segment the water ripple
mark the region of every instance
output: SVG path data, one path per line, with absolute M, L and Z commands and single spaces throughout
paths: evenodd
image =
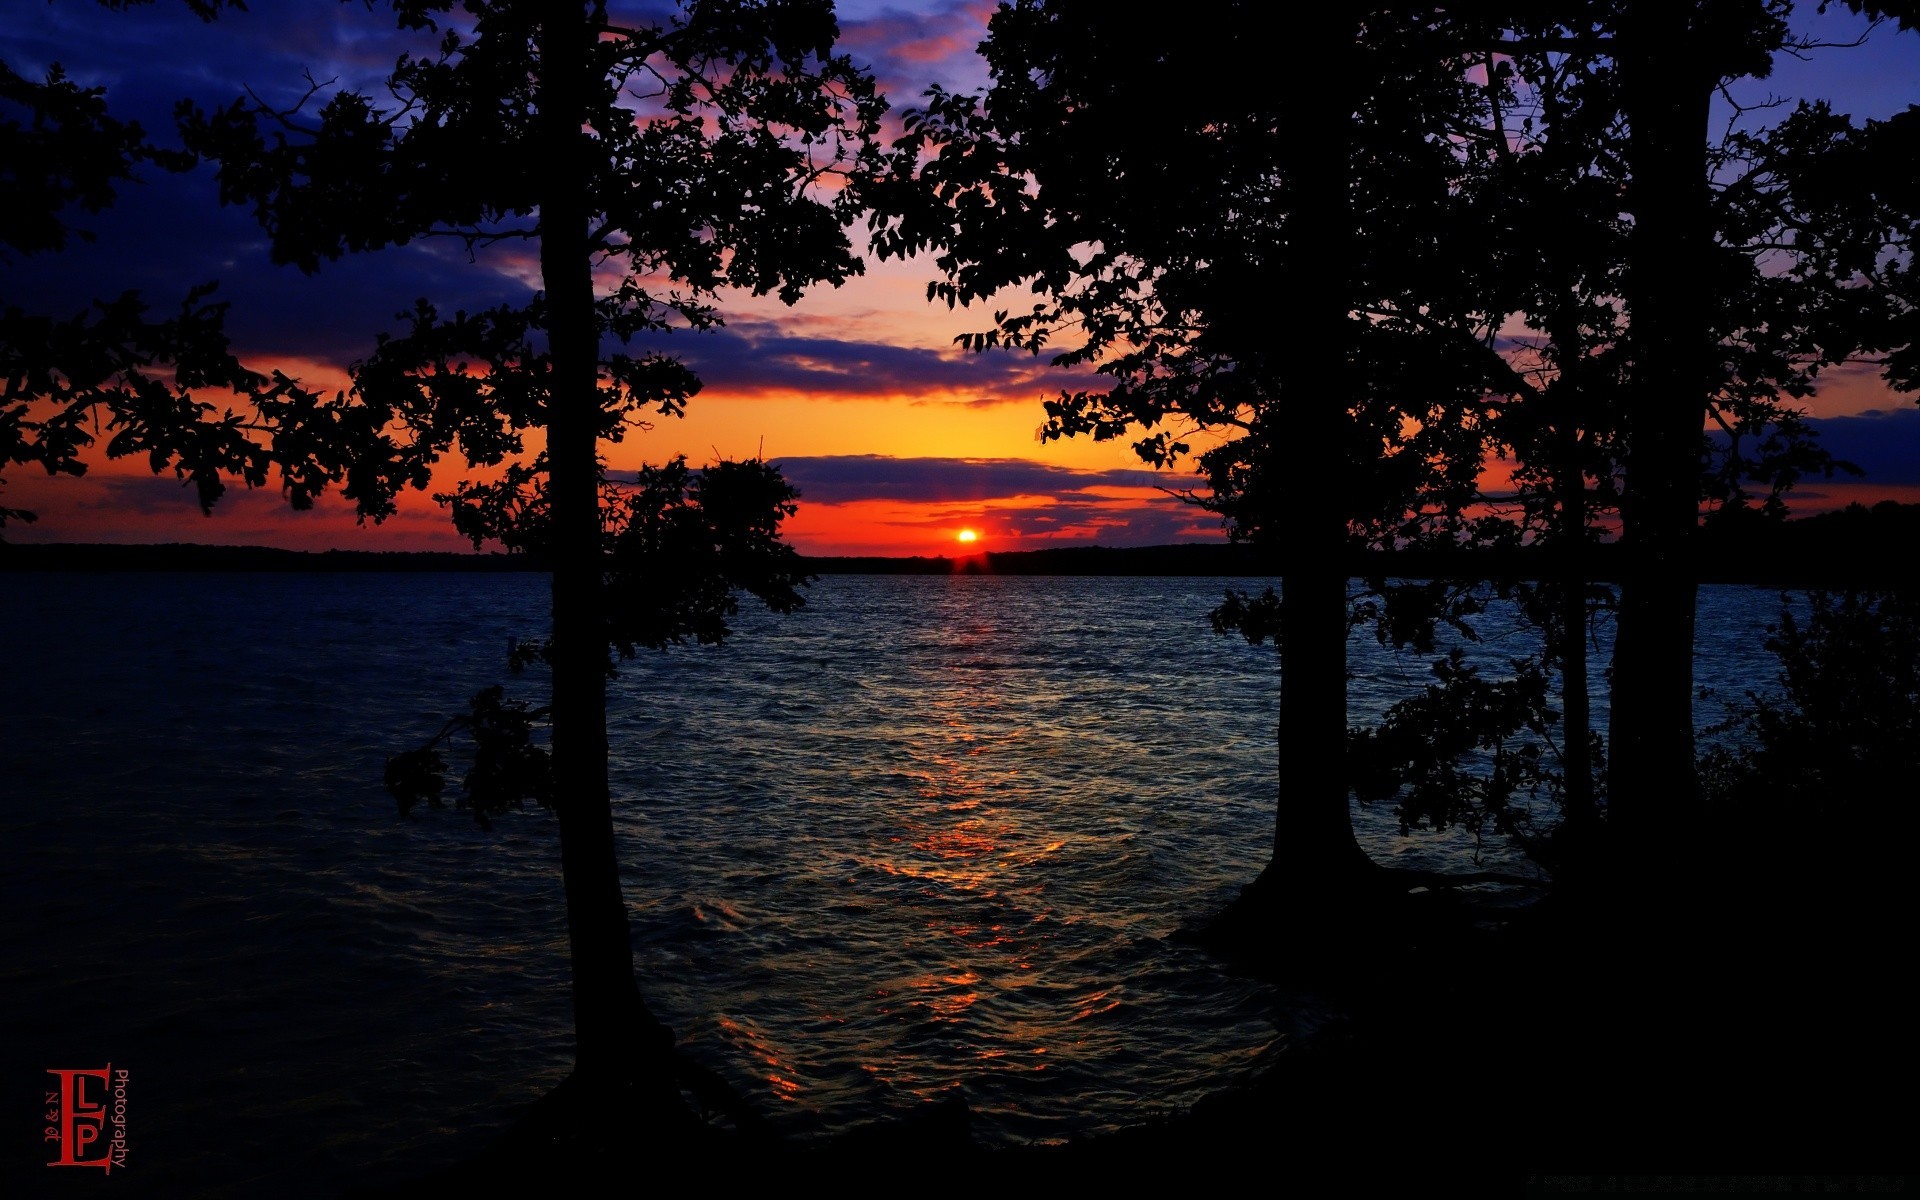
M 648 999 L 691 1048 L 797 1135 L 828 1133 L 960 1087 L 988 1140 L 1056 1140 L 1180 1105 L 1250 1068 L 1316 1022 L 1314 1002 L 1230 978 L 1165 935 L 1257 873 L 1271 838 L 1276 673 L 1271 652 L 1207 634 L 1204 618 L 1226 581 L 967 578 L 827 578 L 791 619 L 749 614 L 735 644 L 650 655 L 625 666 L 610 693 L 611 765 L 637 959 Z M 18 703 L 0 750 L 0 835 L 11 850 L 0 933 L 0 1026 L 29 1032 L 0 1051 L 17 1079 L 59 1064 L 128 1063 L 146 1090 L 138 1168 L 152 1186 L 239 1196 L 266 1178 L 290 1194 L 320 1194 L 453 1158 L 567 1069 L 570 1010 L 553 822 L 538 812 L 511 815 L 488 833 L 453 811 L 400 821 L 379 785 L 383 755 L 425 738 L 477 688 L 505 680 L 504 649 L 546 605 L 537 576 L 10 575 L 0 596 L 6 627 L 36 631 L 9 650 Z M 1365 720 L 1426 676 L 1424 664 L 1356 644 L 1353 719 Z M 1374 854 L 1456 866 L 1471 850 L 1456 839 L 1399 840 L 1389 812 L 1360 809 L 1355 819 Z M 538 700 L 543 681 L 530 675 L 509 687 Z

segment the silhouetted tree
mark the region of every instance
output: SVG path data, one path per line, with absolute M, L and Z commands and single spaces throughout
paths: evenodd
M 838 182 L 875 128 L 882 106 L 868 77 L 832 52 L 837 26 L 825 0 L 694 3 L 672 18 L 628 24 L 597 2 L 396 0 L 400 26 L 439 31 L 435 53 L 399 58 L 382 101 L 349 91 L 308 97 L 319 111 L 272 111 L 249 99 L 182 118 L 190 146 L 218 160 L 223 200 L 253 204 L 279 259 L 313 271 L 324 260 L 438 233 L 478 249 L 505 241 L 537 241 L 541 287 L 523 306 L 445 316 L 426 300 L 354 370 L 354 391 L 300 415 L 319 440 L 350 429 L 362 444 L 342 482 L 364 516 L 384 516 L 401 487 L 422 487 L 445 454 L 496 471 L 447 495 L 462 531 L 542 552 L 553 565 L 553 627 L 540 653 L 551 665 L 551 800 L 558 816 L 573 968 L 577 1048 L 574 1090 L 669 1116 L 681 1112 L 669 1035 L 645 1009 L 636 987 L 607 783 L 606 685 L 611 651 L 722 633 L 733 584 L 790 607 L 798 574 L 776 539 L 793 494 L 765 464 L 742 464 L 689 481 L 683 463 L 650 472 L 631 489 L 612 483 L 600 451 L 652 417 L 677 415 L 699 383 L 676 359 L 621 348 L 637 335 L 716 325 L 715 292 L 733 286 L 794 300 L 812 282 L 839 282 L 862 268 L 842 232 L 859 200 Z M 725 577 L 719 589 L 676 581 L 673 571 L 697 565 Z M 402 763 L 403 785 L 429 787 L 431 761 Z M 470 719 L 500 732 L 518 719 L 498 705 Z M 472 800 L 480 810 L 523 798 L 511 787 Z
M 1528 241 L 1552 292 L 1533 294 L 1524 315 L 1541 334 L 1551 382 L 1507 423 L 1511 448 L 1526 466 L 1518 480 L 1537 508 L 1560 511 L 1562 545 L 1578 546 L 1577 505 L 1619 506 L 1623 560 L 1613 672 L 1609 822 L 1623 850 L 1641 861 L 1664 845 L 1684 850 L 1693 792 L 1692 645 L 1699 520 L 1735 520 L 1751 505 L 1750 483 L 1764 489 L 1759 513 L 1778 520 L 1782 495 L 1803 473 L 1833 469 L 1813 444 L 1796 403 L 1811 393 L 1823 368 L 1886 342 L 1888 318 L 1902 305 L 1889 281 L 1889 251 L 1903 239 L 1900 215 L 1857 189 L 1847 204 L 1820 198 L 1856 129 L 1819 103 L 1805 103 L 1770 128 L 1713 132 L 1710 101 L 1732 81 L 1769 74 L 1775 53 L 1800 47 L 1788 32 L 1789 3 L 1562 5 L 1560 19 L 1509 32 L 1510 67 L 1538 104 L 1518 144 L 1566 198 L 1555 212 L 1562 233 Z M 1563 577 L 1561 629 L 1574 627 L 1577 569 Z
M 1542 665 L 1561 670 L 1563 713 L 1483 705 L 1486 738 L 1558 725 L 1566 834 L 1596 823 L 1594 740 L 1584 735 L 1586 629 L 1595 590 L 1594 522 L 1612 512 L 1624 515 L 1623 589 L 1639 616 L 1623 620 L 1615 657 L 1614 724 L 1691 749 L 1691 628 L 1675 634 L 1670 610 L 1657 638 L 1647 636 L 1648 614 L 1685 588 L 1688 615 L 1698 554 L 1691 532 L 1702 516 L 1717 525 L 1782 519 L 1784 493 L 1807 472 L 1832 473 L 1797 407 L 1828 365 L 1911 340 L 1911 182 L 1911 134 L 1902 120 L 1857 127 L 1819 102 L 1804 103 L 1768 128 L 1737 126 L 1715 138 L 1698 129 L 1695 175 L 1675 174 L 1670 114 L 1639 87 L 1659 67 L 1625 62 L 1658 36 L 1625 10 L 1599 3 L 1540 10 L 1501 30 L 1487 44 L 1488 75 L 1510 83 L 1493 91 L 1497 136 L 1479 175 L 1489 217 L 1504 233 L 1486 266 L 1514 314 L 1507 346 L 1482 350 L 1504 370 L 1493 427 L 1514 486 L 1492 500 L 1511 520 L 1476 524 L 1478 539 L 1547 550 L 1547 580 L 1514 593 L 1546 635 Z M 1616 745 L 1619 768 L 1607 807 L 1639 862 L 1667 846 L 1685 854 L 1690 773 L 1651 769 L 1642 747 Z M 1712 42 L 1684 65 L 1720 81 L 1741 71 L 1763 74 L 1785 40 L 1784 7 L 1723 5 L 1665 32 Z M 1455 770 L 1448 758 L 1410 757 L 1397 769 L 1431 814 L 1467 815 L 1475 789 L 1433 787 L 1434 775 Z M 1639 689 L 1681 672 L 1681 710 L 1653 720 Z M 1419 698 L 1390 722 L 1402 741 L 1439 708 Z M 1679 233 L 1664 191 L 1687 178 L 1677 211 L 1700 210 Z M 1487 684 L 1442 662 L 1448 692 Z M 1681 514 L 1674 487 L 1685 493 L 1684 524 L 1648 528 L 1652 513 Z M 1676 238 L 1696 257 L 1674 280 Z M 1390 786 L 1371 743 L 1374 791 Z M 1685 532 L 1685 552 L 1662 546 Z
M 1257 639 L 1274 634 L 1280 651 L 1279 793 L 1272 864 L 1262 879 L 1276 888 L 1350 887 L 1374 873 L 1353 839 L 1344 769 L 1350 550 L 1361 544 L 1400 546 L 1457 534 L 1484 444 L 1478 416 L 1490 369 L 1472 352 L 1489 333 L 1474 257 L 1484 235 L 1459 187 L 1459 142 L 1486 137 L 1483 91 L 1467 77 L 1472 61 L 1438 35 L 1451 22 L 1439 12 L 1320 5 L 1288 13 L 1289 37 L 1313 47 L 1314 71 L 1273 70 L 1271 33 L 1253 5 L 1207 3 L 1175 23 L 1142 23 L 1120 8 L 1065 0 L 1024 0 L 998 9 L 982 48 L 994 81 L 983 97 L 933 92 L 899 148 L 899 192 L 874 238 L 882 255 L 933 248 L 944 276 L 928 294 L 953 306 L 1029 285 L 1040 303 L 994 313 L 994 328 L 959 339 L 970 347 L 1015 346 L 1097 370 L 1107 385 L 1049 400 L 1046 437 L 1132 438 L 1142 460 L 1164 467 L 1193 455 L 1206 484 L 1190 497 L 1221 516 L 1233 537 L 1268 546 L 1283 584 L 1279 597 L 1231 597 L 1215 621 Z
M 1702 759 L 1710 799 L 1721 813 L 1744 822 L 1766 817 L 1778 825 L 1815 824 L 1838 833 L 1835 842 L 1853 839 L 1859 826 L 1898 819 L 1891 806 L 1907 794 L 1920 767 L 1920 596 L 1911 588 L 1809 590 L 1802 604 L 1784 603 L 1766 645 L 1780 661 L 1776 692 L 1749 691 L 1746 702 L 1718 731 L 1736 739 L 1713 746 Z
M 1629 363 L 1623 412 L 1622 541 L 1627 552 L 1613 674 L 1611 822 L 1624 851 L 1640 857 L 1674 841 L 1656 823 L 1690 824 L 1695 800 L 1692 656 L 1696 572 L 1694 542 L 1703 500 L 1703 426 L 1712 422 L 1736 440 L 1779 412 L 1780 398 L 1805 396 L 1817 371 L 1885 333 L 1869 305 L 1889 293 L 1860 283 L 1885 269 L 1872 261 L 1886 244 L 1884 236 L 1856 242 L 1862 227 L 1823 227 L 1788 185 L 1809 176 L 1792 162 L 1822 153 L 1847 124 L 1818 106 L 1805 106 L 1767 134 L 1715 138 L 1711 102 L 1730 80 L 1768 75 L 1774 55 L 1789 43 L 1789 2 L 1628 4 L 1601 19 L 1618 87 L 1631 230 L 1622 285 Z M 1731 479 L 1707 474 L 1707 501 L 1739 500 Z M 1660 809 L 1641 801 L 1662 796 Z

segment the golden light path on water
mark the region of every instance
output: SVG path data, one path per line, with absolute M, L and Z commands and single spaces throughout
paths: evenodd
M 611 690 L 611 765 L 638 973 L 648 1001 L 688 1049 L 794 1136 L 829 1134 L 958 1093 L 983 1143 L 1070 1138 L 1184 1106 L 1257 1068 L 1314 1025 L 1313 1001 L 1237 979 L 1168 935 L 1255 876 L 1271 843 L 1275 674 L 1271 652 L 1207 633 L 1204 613 L 1234 581 L 960 577 L 823 578 L 791 618 L 746 613 L 727 647 L 690 647 L 625 663 Z M 131 1062 L 153 1091 L 142 1113 L 142 1178 L 187 1195 L 250 1196 L 269 1178 L 332 1195 L 373 1177 L 401 1178 L 471 1150 L 514 1111 L 564 1077 L 572 1059 L 568 967 L 553 822 L 536 810 L 481 828 L 452 808 L 401 819 L 379 783 L 384 756 L 427 737 L 477 689 L 497 682 L 537 699 L 543 681 L 502 671 L 506 644 L 538 624 L 547 585 L 541 576 L 18 575 L 0 593 L 0 616 L 26 630 L 9 662 L 33 690 L 0 743 L 0 771 L 17 801 L 0 807 L 0 834 L 14 853 L 3 887 L 26 919 L 0 924 L 0 962 L 18 964 L 0 994 L 0 1063 L 24 1078 L 56 1063 Z M 1704 588 L 1700 605 L 1699 678 L 1728 697 L 1766 686 L 1776 666 L 1760 646 L 1779 601 L 1770 589 Z M 1355 641 L 1351 720 L 1361 723 L 1430 677 L 1424 663 Z M 1462 866 L 1471 847 L 1431 837 L 1402 838 L 1386 806 L 1354 809 L 1362 843 L 1378 860 Z M 1517 634 L 1486 623 L 1474 654 L 1493 664 L 1525 648 Z
M 758 1062 L 759 1092 L 803 1132 L 838 1128 L 866 1113 L 899 1111 L 959 1091 L 986 1137 L 1034 1141 L 1115 1125 L 1141 1105 L 1170 1108 L 1228 1080 L 1275 1046 L 1291 1020 L 1253 983 L 1233 979 L 1167 933 L 1257 873 L 1271 820 L 1266 791 L 1269 692 L 1264 656 L 1219 640 L 1206 643 L 1224 670 L 1212 678 L 1183 664 L 1171 648 L 1194 634 L 1164 622 L 1166 597 L 1092 581 L 958 577 L 921 580 L 823 580 L 821 607 L 760 629 L 728 657 L 727 677 L 752 682 L 705 719 L 651 722 L 617 783 L 658 800 L 628 842 L 641 850 L 633 878 L 672 871 L 686 888 L 642 914 L 642 956 L 664 1016 L 716 1062 Z M 649 678 L 622 678 L 621 691 L 641 697 L 669 685 L 702 693 L 708 656 L 686 655 Z M 729 748 L 728 783 L 715 787 L 696 757 L 721 736 Z M 689 981 L 747 963 L 753 986 L 698 991 Z M 1216 700 L 1238 711 L 1230 724 L 1204 715 Z

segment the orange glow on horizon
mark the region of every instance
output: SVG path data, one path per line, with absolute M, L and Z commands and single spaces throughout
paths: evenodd
M 0 502 L 38 511 L 43 519 L 33 524 L 10 522 L 0 536 L 18 542 L 192 543 L 269 546 L 296 550 L 473 551 L 431 493 L 448 490 L 460 479 L 486 476 L 453 462 L 441 463 L 427 492 L 403 491 L 396 514 L 381 524 L 355 522 L 352 505 L 333 490 L 319 498 L 311 512 L 292 512 L 274 484 L 257 490 L 231 486 L 210 517 L 202 517 L 191 490 L 170 475 L 152 476 L 141 459 L 104 462 L 81 478 L 51 477 L 38 470 L 15 469 L 0 492 Z M 835 503 L 801 501 L 798 513 L 782 524 L 782 537 L 805 555 L 972 556 L 984 552 L 989 537 L 1000 550 L 1027 550 L 1062 544 L 1111 542 L 1127 533 L 1120 513 L 1170 508 L 1181 519 L 1161 541 L 1220 539 L 1217 525 L 1196 510 L 1189 514 L 1152 488 L 1112 489 L 1102 487 L 1078 493 L 1100 503 L 1082 512 L 1053 495 L 1031 492 L 963 501 L 867 497 Z M 960 540 L 962 528 L 975 535 L 973 541 Z

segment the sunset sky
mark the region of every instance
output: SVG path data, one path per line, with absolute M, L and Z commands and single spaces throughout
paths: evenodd
M 787 308 L 775 300 L 728 295 L 724 330 L 674 339 L 706 385 L 685 416 L 614 449 L 616 469 L 685 453 L 693 463 L 761 454 L 782 466 L 804 497 L 789 536 L 811 554 L 938 554 L 956 549 L 962 528 L 979 531 L 978 549 L 1024 549 L 1065 542 L 1141 545 L 1220 538 L 1216 519 L 1159 491 L 1189 484 L 1186 474 L 1155 475 L 1122 443 L 1038 442 L 1042 400 L 1073 380 L 1025 354 L 970 355 L 953 346 L 954 335 L 986 325 L 987 315 L 927 304 L 928 263 L 870 263 L 866 276 Z M 345 369 L 421 295 L 448 311 L 524 299 L 533 273 L 527 247 L 468 260 L 463 246 L 434 240 L 329 264 L 314 278 L 269 263 L 263 236 L 246 210 L 218 208 L 210 170 L 177 178 L 149 169 L 144 185 L 124 188 L 115 209 L 78 219 L 98 240 L 0 266 L 0 300 L 61 315 L 80 311 L 91 298 L 138 288 L 163 310 L 195 283 L 218 279 L 241 358 L 262 372 L 277 368 L 327 390 L 346 386 Z M 112 110 L 165 135 L 176 99 L 224 104 L 249 84 L 270 101 L 289 102 L 303 87 L 303 73 L 372 91 L 401 48 L 387 15 L 335 0 L 269 0 L 205 26 L 171 2 L 117 14 L 81 0 L 13 2 L 0 35 L 0 57 L 31 78 L 57 60 L 82 84 L 105 86 Z M 337 500 L 304 514 L 290 513 L 276 492 L 230 492 L 211 518 L 201 518 L 190 491 L 134 461 L 97 465 L 85 479 L 48 479 L 35 468 L 12 467 L 1 503 L 39 512 L 38 524 L 8 526 L 4 536 L 17 541 L 194 541 L 320 549 L 465 549 L 433 501 L 413 495 L 385 526 L 360 528 Z M 842 48 L 870 65 L 897 111 L 916 104 L 929 83 L 969 91 L 986 83 L 975 49 L 993 5 L 975 0 L 841 3 Z M 1868 469 L 1864 482 L 1809 482 L 1796 495 L 1796 512 L 1862 499 L 1920 500 L 1920 413 L 1909 398 L 1890 395 L 1865 368 L 1840 371 L 1812 406 L 1828 448 Z M 1886 32 L 1859 49 L 1823 51 L 1810 62 L 1788 61 L 1758 89 L 1778 96 L 1823 95 L 1857 116 L 1884 116 L 1920 99 L 1920 36 Z M 1820 22 L 1833 41 L 1854 34 L 1861 22 L 1831 13 Z

